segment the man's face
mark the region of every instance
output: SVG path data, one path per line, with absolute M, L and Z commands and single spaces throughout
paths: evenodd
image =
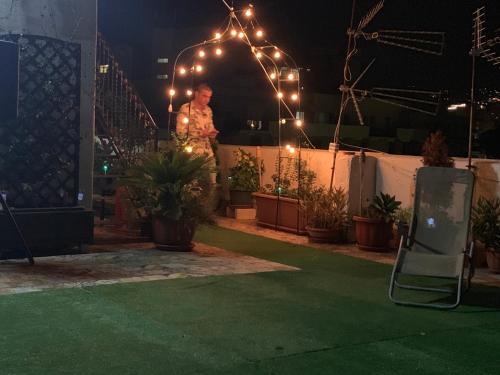
M 195 92 L 195 101 L 198 106 L 204 107 L 208 105 L 211 99 L 212 95 L 212 91 L 204 89 L 200 90 Z

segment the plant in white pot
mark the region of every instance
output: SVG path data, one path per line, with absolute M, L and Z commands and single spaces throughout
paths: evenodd
M 229 171 L 229 182 L 230 202 L 232 206 L 247 207 L 252 207 L 252 193 L 258 191 L 260 187 L 260 175 L 264 173 L 264 166 L 262 162 L 259 164 L 257 157 L 248 152 L 238 148 L 234 153 L 236 163 Z
M 162 152 L 151 153 L 144 156 L 138 164 L 129 168 L 120 180 L 120 184 L 134 191 L 147 214 L 152 217 L 153 240 L 158 248 L 163 250 L 188 251 L 192 249 L 192 240 L 196 227 L 199 223 L 210 219 L 208 204 L 210 185 L 210 158 L 206 156 L 187 153 L 181 150 L 175 149 Z
M 348 216 L 347 211 L 347 196 L 342 188 L 327 189 L 323 187 L 319 187 L 314 189 L 305 196 L 303 203 L 305 210 L 307 221 L 306 231 L 308 232 L 309 238 L 312 242 L 327 242 L 338 243 L 344 240 L 345 231 Z

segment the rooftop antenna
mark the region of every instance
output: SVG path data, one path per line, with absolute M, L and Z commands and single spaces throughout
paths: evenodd
M 336 162 L 340 141 L 340 127 L 345 109 L 351 100 L 360 124 L 364 125 L 363 115 L 359 106 L 360 102 L 367 98 L 430 115 L 436 115 L 442 92 L 419 90 L 414 90 L 380 87 L 376 87 L 369 90 L 361 90 L 356 87 L 359 82 L 365 75 L 374 63 L 375 59 L 367 66 L 352 85 L 349 84 L 352 79 L 350 64 L 353 57 L 358 51 L 357 44 L 359 38 L 409 50 L 417 52 L 439 56 L 443 55 L 445 34 L 441 32 L 397 30 L 380 30 L 376 32 L 366 32 L 365 29 L 383 8 L 385 0 L 379 1 L 360 21 L 356 29 L 353 28 L 356 5 L 356 0 L 352 1 L 352 6 L 350 27 L 347 31 L 348 39 L 348 45 L 344 71 L 344 80 L 340 88 L 342 94 L 339 114 L 333 142 L 333 160 L 330 183 L 330 191 L 333 186 Z
M 500 68 L 500 56 L 491 48 L 500 43 L 500 36 L 497 36 L 490 39 L 486 39 L 485 31 L 486 27 L 486 15 L 485 6 L 478 8 L 473 12 L 472 48 L 470 52 L 472 59 L 471 91 L 470 96 L 469 136 L 468 143 L 468 170 L 472 169 L 472 147 L 473 129 L 475 117 L 475 92 L 476 70 L 476 63 L 477 57 L 481 57 L 494 66 Z

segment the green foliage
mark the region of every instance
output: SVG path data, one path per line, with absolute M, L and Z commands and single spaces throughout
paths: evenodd
M 307 162 L 301 159 L 291 157 L 281 158 L 281 163 L 278 155 L 275 164 L 275 173 L 271 176 L 274 184 L 267 184 L 264 190 L 266 193 L 294 198 L 304 199 L 308 193 L 312 191 L 316 180 L 316 173 L 307 167 Z
M 490 200 L 480 196 L 476 206 L 473 208 L 472 217 L 472 232 L 475 239 L 484 243 L 487 248 L 491 248 L 500 252 L 500 199 L 496 198 Z
M 399 207 L 394 214 L 394 218 L 396 222 L 403 224 L 410 224 L 410 223 L 412 216 L 412 208 L 410 207 L 405 207 L 403 208 Z
M 391 196 L 382 192 L 377 196 L 375 196 L 373 201 L 370 205 L 368 209 L 368 213 L 369 217 L 382 219 L 387 222 L 393 221 L 395 218 L 395 214 L 402 202 L 396 200 L 395 196 Z
M 424 166 L 445 167 L 454 167 L 454 160 L 448 156 L 448 147 L 446 143 L 446 138 L 440 130 L 436 132 L 431 134 L 426 140 L 423 146 L 422 150 L 423 162 Z
M 209 167 L 210 157 L 194 155 L 172 149 L 165 152 L 148 153 L 137 165 L 131 167 L 125 172 L 125 176 L 120 179 L 120 184 L 128 188 L 131 194 L 143 207 L 147 215 L 157 215 L 167 217 L 174 220 L 186 220 L 203 221 L 209 218 L 206 201 L 210 187 L 209 178 Z
M 229 174 L 230 172 L 229 181 L 230 189 L 234 190 L 249 191 L 253 192 L 258 191 L 260 186 L 259 173 L 259 164 L 257 158 L 250 153 L 238 148 L 239 149 L 233 152 L 236 160 L 236 165 L 230 169 Z M 264 173 L 264 166 L 262 162 L 260 164 L 260 173 Z
M 308 225 L 314 228 L 336 230 L 341 230 L 347 221 L 347 197 L 344 190 L 341 188 L 335 188 L 331 190 L 320 187 L 312 190 L 305 198 L 303 202 L 305 209 Z

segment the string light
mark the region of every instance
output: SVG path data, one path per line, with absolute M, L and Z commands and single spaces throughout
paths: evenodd
M 215 34 L 215 39 L 221 39 L 222 36 L 221 33 L 217 32 Z
M 292 94 L 291 99 L 293 101 L 297 101 L 298 99 L 298 95 L 296 94 Z
M 281 124 L 285 125 L 286 123 L 286 119 L 281 119 Z
M 222 55 L 222 50 L 221 48 L 217 48 L 215 51 L 215 54 L 218 56 Z
M 294 154 L 296 149 L 294 147 L 290 147 L 289 150 L 290 154 Z
M 288 150 L 292 149 L 291 148 L 290 144 L 288 144 L 284 147 Z
M 296 120 L 296 126 L 298 127 L 302 127 L 303 123 L 302 120 L 298 119 L 300 120 Z
M 244 14 L 245 14 L 246 17 L 249 18 L 253 16 L 253 12 L 251 8 L 247 8 Z
M 174 89 L 170 89 L 169 91 L 169 95 L 173 97 L 175 95 L 176 91 Z
M 192 153 L 193 151 L 193 147 L 188 145 L 188 146 L 185 147 L 185 151 L 188 153 Z
M 256 57 L 259 59 L 263 58 L 262 57 L 262 53 L 260 51 L 256 53 Z
M 233 28 L 230 32 L 231 36 L 233 36 L 233 37 L 237 35 L 237 31 L 234 29 Z
M 274 54 L 274 58 L 277 59 L 279 59 L 281 57 L 281 53 L 278 51 L 277 50 Z
M 277 95 L 278 98 L 281 99 L 283 98 L 283 93 L 282 92 L 278 92 Z
M 271 74 L 269 75 L 272 80 L 275 80 L 276 78 L 276 73 L 272 72 L 273 73 L 269 73 Z
M 260 30 L 257 30 L 255 35 L 257 36 L 255 37 L 262 38 L 264 34 L 263 30 L 259 29 Z
M 182 121 L 184 124 L 188 124 L 189 122 L 189 118 L 188 117 L 184 117 L 182 120 Z
M 187 72 L 186 68 L 182 67 L 180 68 L 179 69 L 179 74 L 181 75 L 185 75 Z
M 193 94 L 192 90 L 188 90 L 187 89 L 186 94 L 188 97 L 193 95 Z
M 238 34 L 238 38 L 243 39 L 243 38 L 245 34 L 243 32 L 239 32 Z
M 204 58 L 206 55 L 206 54 L 204 50 L 200 50 L 198 54 L 200 58 Z
M 196 64 L 195 69 L 198 73 L 201 73 L 203 70 L 203 66 L 201 65 L 197 65 Z
M 288 74 L 288 77 L 287 77 L 289 81 L 293 81 L 295 78 L 294 74 L 292 73 Z

